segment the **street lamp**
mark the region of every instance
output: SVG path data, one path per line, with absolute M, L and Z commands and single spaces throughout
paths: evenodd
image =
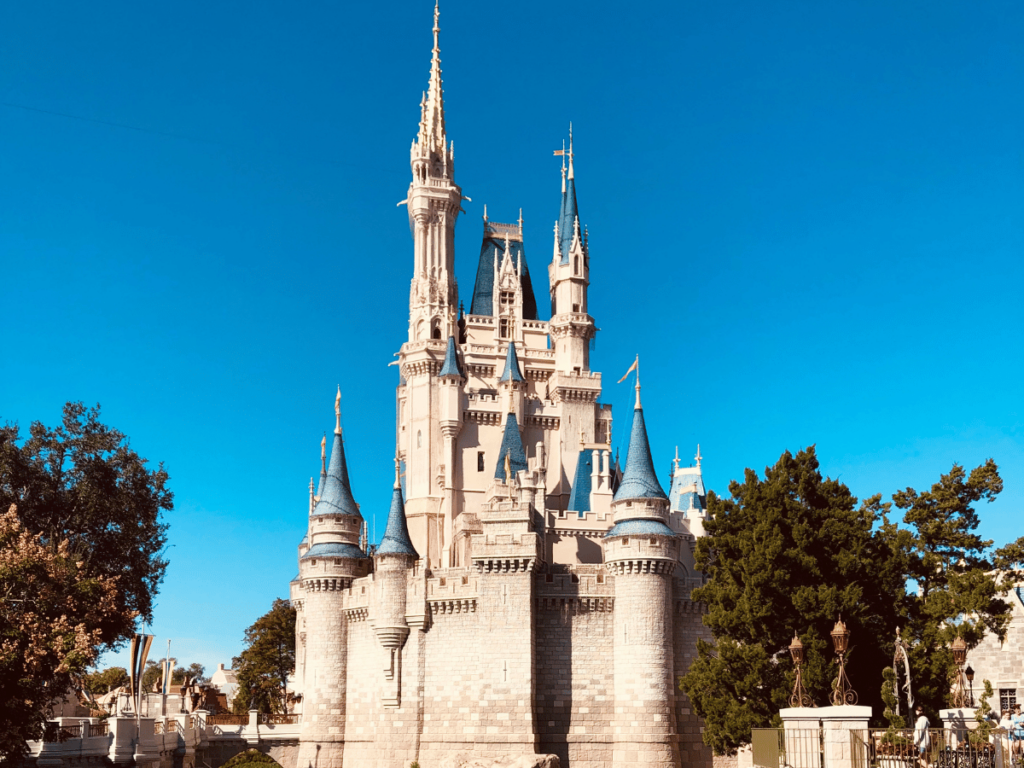
M 849 705 L 855 705 L 859 699 L 852 687 L 845 671 L 845 655 L 849 647 L 850 632 L 842 621 L 840 616 L 831 633 L 830 632 L 837 658 L 836 662 L 839 667 L 839 672 L 832 684 L 831 703 L 836 706 Z
M 970 706 L 972 709 L 975 705 L 973 697 L 973 681 L 975 677 L 975 672 L 969 664 L 964 671 L 967 680 L 969 685 L 969 690 Z
M 794 637 L 788 648 L 795 666 L 795 682 L 790 701 L 790 707 L 807 707 L 812 706 L 812 702 L 809 696 L 804 689 L 802 683 L 802 664 L 804 660 L 804 647 L 798 635 L 794 632 Z
M 964 665 L 966 661 L 967 647 L 963 638 L 958 636 L 950 646 L 957 669 L 954 685 L 951 694 L 951 707 L 959 709 L 966 708 L 970 705 L 966 685 Z

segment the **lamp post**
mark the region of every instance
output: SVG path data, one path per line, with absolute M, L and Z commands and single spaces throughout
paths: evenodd
M 950 698 L 951 707 L 959 709 L 969 707 L 969 701 L 965 677 L 964 665 L 966 661 L 967 649 L 966 644 L 962 637 L 958 636 L 951 645 L 951 649 L 957 670 Z
M 789 647 L 790 653 L 795 666 L 795 683 L 789 702 L 791 707 L 808 707 L 812 706 L 812 701 L 802 685 L 802 664 L 804 660 L 804 647 L 798 635 L 794 632 L 794 637 Z
M 970 707 L 974 709 L 975 705 L 973 695 L 973 682 L 975 675 L 975 673 L 973 669 L 969 664 L 964 671 L 967 680 L 969 685 L 969 691 Z
M 831 701 L 834 706 L 851 705 L 857 704 L 858 698 L 850 683 L 845 671 L 845 655 L 848 650 L 850 633 L 840 617 L 832 631 L 831 636 L 837 658 L 836 662 L 839 667 L 839 672 L 832 684 L 832 690 Z

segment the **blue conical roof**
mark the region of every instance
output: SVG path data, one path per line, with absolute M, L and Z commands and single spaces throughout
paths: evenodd
M 377 554 L 394 554 L 409 555 L 417 559 L 418 554 L 413 545 L 408 531 L 401 486 L 396 486 L 393 491 L 392 499 L 387 524 L 381 543 L 377 550 Z
M 659 482 L 654 468 L 642 408 L 638 405 L 634 412 L 625 468 L 619 485 L 614 495 L 614 500 L 626 499 L 653 498 L 668 499 Z
M 453 336 L 449 336 L 447 346 L 444 362 L 438 376 L 455 376 L 462 377 L 462 372 L 458 360 L 455 340 Z
M 505 458 L 508 454 L 512 478 L 518 471 L 528 469 L 525 452 L 519 431 L 517 419 L 515 413 L 508 413 L 494 477 L 498 479 L 505 480 Z
M 572 485 L 567 509 L 571 511 L 580 512 L 590 511 L 590 496 L 592 489 L 593 451 L 586 449 L 581 449 L 578 459 L 574 480 Z
M 570 175 L 566 184 L 566 190 L 563 196 L 559 229 L 561 263 L 566 265 L 569 261 L 569 251 L 573 240 L 575 224 L 578 218 L 578 210 L 574 178 Z
M 336 430 L 334 438 L 326 480 L 323 485 L 322 492 L 313 512 L 314 515 L 329 514 L 343 514 L 361 517 L 351 491 L 341 432 Z
M 499 380 L 500 382 L 511 381 L 521 382 L 524 380 L 521 372 L 514 342 L 509 341 L 504 370 Z

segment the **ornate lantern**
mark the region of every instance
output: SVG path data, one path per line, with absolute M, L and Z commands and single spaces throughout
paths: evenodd
M 968 696 L 964 666 L 967 654 L 967 647 L 963 638 L 958 636 L 951 645 L 954 662 L 957 668 L 953 686 L 950 697 L 951 708 L 966 708 L 971 706 L 971 697 Z
M 802 664 L 804 660 L 804 647 L 798 635 L 794 632 L 794 637 L 789 647 L 790 653 L 795 666 L 795 684 L 790 699 L 790 707 L 807 707 L 812 706 L 812 701 L 802 685 Z
M 973 681 L 975 677 L 975 672 L 969 664 L 964 671 L 965 676 L 969 685 L 970 707 L 974 708 L 975 704 L 973 697 Z
M 845 671 L 845 654 L 848 650 L 850 633 L 840 617 L 832 631 L 831 635 L 837 658 L 836 662 L 839 667 L 839 672 L 832 684 L 831 703 L 836 706 L 849 705 L 855 705 L 858 700 L 857 693 L 853 690 Z

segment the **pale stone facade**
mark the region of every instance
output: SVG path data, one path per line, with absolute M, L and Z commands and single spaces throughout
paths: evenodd
M 1024 704 L 1024 580 L 1009 591 L 1005 599 L 1011 604 L 1011 619 L 1004 642 L 988 632 L 980 644 L 968 653 L 968 664 L 974 669 L 975 677 L 972 687 L 974 697 L 977 702 L 984 690 L 983 680 L 991 681 L 994 695 L 989 704 L 996 712 L 1010 704 Z
M 625 469 L 611 458 L 612 408 L 599 402 L 602 375 L 590 369 L 589 348 L 596 329 L 588 310 L 589 246 L 577 213 L 572 142 L 563 157 L 562 202 L 549 269 L 551 321 L 539 320 L 524 252 L 522 225 L 484 221 L 484 242 L 469 314 L 461 314 L 454 274 L 454 226 L 464 198 L 455 182 L 454 153 L 445 133 L 436 9 L 430 82 L 411 156 L 412 180 L 406 200 L 413 240 L 408 339 L 398 352 L 396 479 L 387 529 L 378 549 L 367 548 L 363 522 L 349 485 L 339 420 L 317 492 L 311 492 L 309 532 L 299 548 L 299 575 L 291 584 L 291 599 L 298 610 L 296 688 L 303 696 L 298 766 L 304 768 L 435 766 L 468 757 L 487 760 L 552 752 L 573 768 L 712 765 L 697 719 L 679 685 L 705 632 L 690 593 L 702 580 L 693 567 L 693 546 L 705 519 L 700 467 L 674 468 L 671 500 L 653 472 L 638 384 Z

